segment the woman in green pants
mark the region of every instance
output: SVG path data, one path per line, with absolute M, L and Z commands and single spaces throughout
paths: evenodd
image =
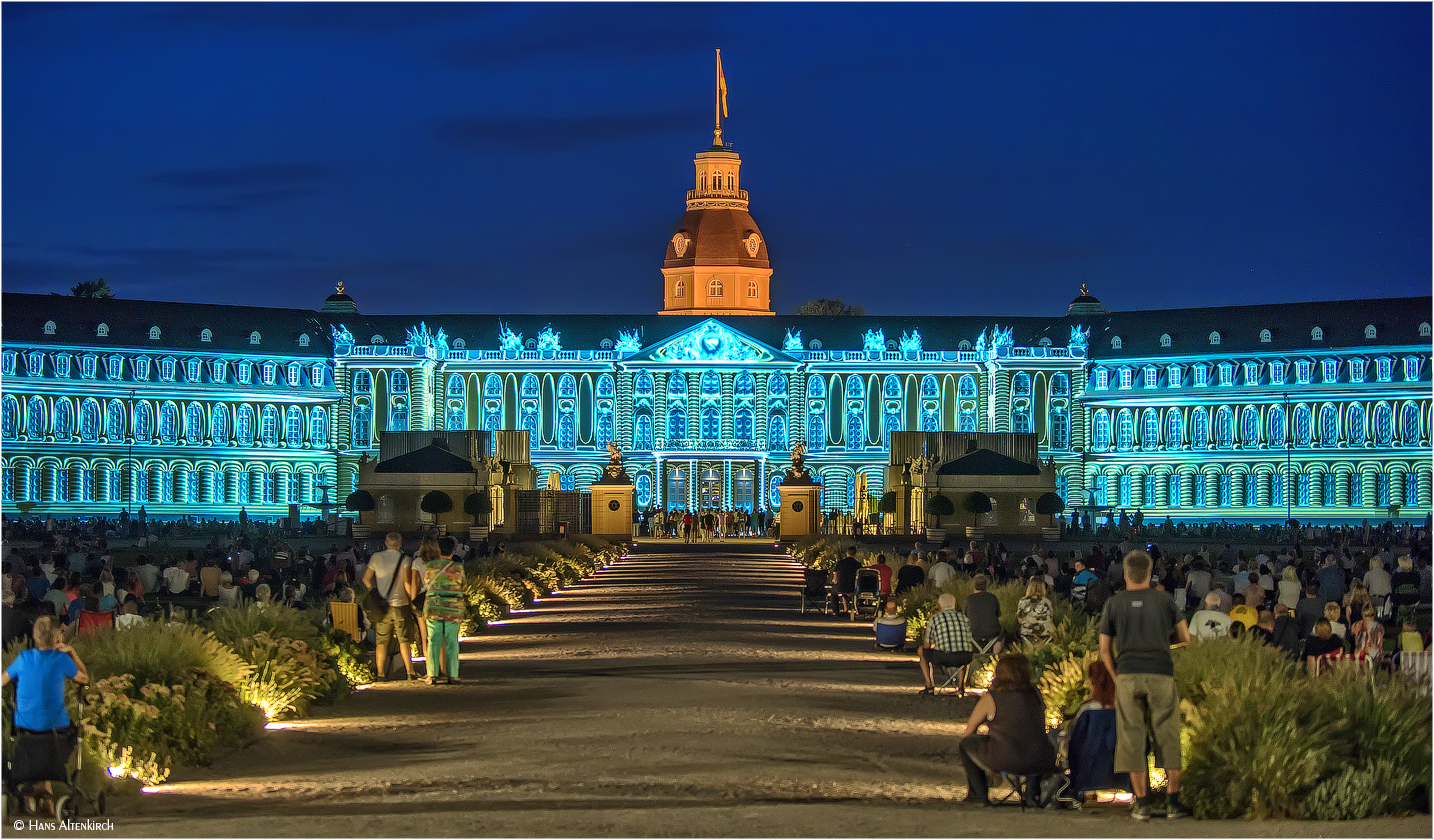
M 427 562 L 424 572 L 424 617 L 428 632 L 427 660 L 429 668 L 429 685 L 438 685 L 441 673 L 447 684 L 458 684 L 459 651 L 458 637 L 466 606 L 463 593 L 464 573 L 462 563 L 453 557 L 456 542 L 451 536 L 438 539 L 439 559 Z

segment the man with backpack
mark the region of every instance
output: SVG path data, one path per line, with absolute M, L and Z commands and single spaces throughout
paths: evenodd
M 374 622 L 376 638 L 376 667 L 377 681 L 382 682 L 386 679 L 390 645 L 396 640 L 410 681 L 419 679 L 412 660 L 412 645 L 416 638 L 416 623 L 406 586 L 399 583 L 408 580 L 412 559 L 401 552 L 402 535 L 392 531 L 385 538 L 386 549 L 372 555 L 362 581 L 366 588 L 376 592 L 387 604 L 386 612 Z

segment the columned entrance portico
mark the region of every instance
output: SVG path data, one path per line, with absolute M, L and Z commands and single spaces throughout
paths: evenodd
M 765 452 L 734 457 L 728 452 L 722 458 L 712 457 L 712 453 L 686 453 L 668 452 L 655 454 L 657 484 L 660 492 L 656 504 L 663 509 L 741 509 L 751 511 L 768 508 L 763 490 L 767 473 Z

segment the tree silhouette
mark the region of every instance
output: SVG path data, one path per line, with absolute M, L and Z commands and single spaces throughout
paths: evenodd
M 95 278 L 97 279 L 79 282 L 71 290 L 72 295 L 78 298 L 95 299 L 109 299 L 113 298 L 112 290 L 104 278 Z
M 839 299 L 827 299 L 823 298 L 810 300 L 798 307 L 793 314 L 798 315 L 835 316 L 865 316 L 864 307 L 847 305 Z

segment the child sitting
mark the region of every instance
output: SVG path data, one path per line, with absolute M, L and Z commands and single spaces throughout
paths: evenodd
M 1412 620 L 1405 620 L 1403 624 L 1403 628 L 1399 638 L 1401 652 L 1422 652 L 1425 648 L 1422 635 L 1418 631 L 1417 627 Z

